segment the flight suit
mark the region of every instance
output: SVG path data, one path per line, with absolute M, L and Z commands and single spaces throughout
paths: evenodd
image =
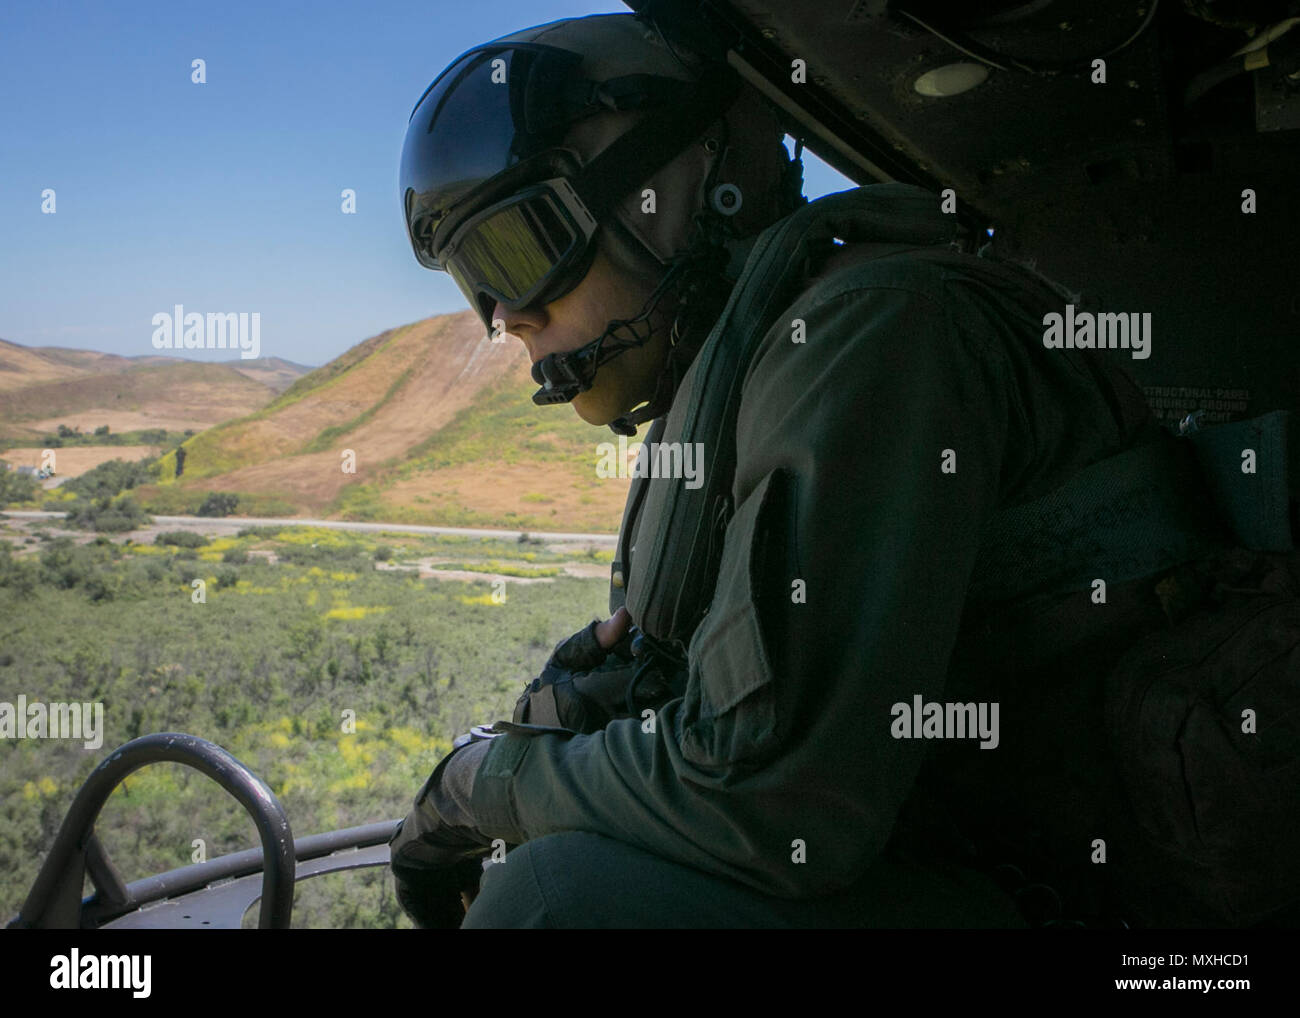
M 826 197 L 831 230 L 851 203 L 875 229 L 802 264 L 799 293 L 771 322 L 738 374 L 733 471 L 712 544 L 685 556 L 670 521 L 685 491 L 681 478 L 635 480 L 624 518 L 611 596 L 647 634 L 683 645 L 689 668 L 686 691 L 649 718 L 619 718 L 593 734 L 512 732 L 492 740 L 474 777 L 469 810 L 480 833 L 518 847 L 488 869 L 465 926 L 1016 925 L 1012 901 L 972 867 L 974 846 L 1011 826 L 1085 862 L 1090 836 L 1101 834 L 1112 775 L 1100 735 L 1100 679 L 1126 640 L 1160 621 L 1148 578 L 1127 577 L 1100 611 L 1085 590 L 1008 603 L 980 585 L 979 555 L 986 528 L 997 510 L 1041 497 L 1093 462 L 1153 437 L 1157 429 L 1136 386 L 1101 351 L 1045 349 L 1042 316 L 1065 302 L 1029 273 L 987 270 L 974 255 L 926 259 L 954 229 L 934 195 L 902 185 L 880 185 Z M 897 724 L 898 706 L 948 701 L 1000 704 L 997 740 L 918 738 Z M 715 330 L 646 440 L 664 443 L 703 440 L 705 460 L 726 448 L 721 436 L 699 435 Z M 716 576 L 700 578 L 699 561 L 716 561 Z

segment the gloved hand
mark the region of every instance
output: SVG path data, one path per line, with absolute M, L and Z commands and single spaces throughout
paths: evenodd
M 423 928 L 457 928 L 463 919 L 467 903 L 476 894 L 482 871 L 482 859 L 490 850 L 492 842 L 477 830 L 468 809 L 474 776 L 494 734 L 480 727 L 455 740 L 453 751 L 440 762 L 416 798 L 414 809 L 398 826 L 390 840 L 390 864 L 394 874 L 399 903 L 416 924 Z
M 560 727 L 583 734 L 601 730 L 612 718 L 626 716 L 626 695 L 630 682 L 644 662 L 632 656 L 631 645 L 635 632 L 626 609 L 621 606 L 608 620 L 593 622 L 577 633 L 556 645 L 541 674 L 527 685 L 517 702 L 512 718 L 514 722 Z

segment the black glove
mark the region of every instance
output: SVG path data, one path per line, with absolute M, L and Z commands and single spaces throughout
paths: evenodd
M 647 656 L 635 656 L 633 648 L 638 647 L 640 634 L 634 625 L 608 652 L 601 647 L 595 634 L 598 621 L 594 621 L 585 628 L 557 645 L 539 676 L 527 685 L 518 700 L 512 718 L 512 722 L 561 727 L 584 735 L 603 729 L 611 720 L 638 715 L 641 707 L 662 704 L 672 695 L 672 684 L 665 680 L 658 665 Z
M 471 733 L 456 740 L 453 752 L 444 757 L 417 796 L 413 810 L 397 827 L 390 841 L 390 864 L 394 874 L 399 903 L 416 924 L 423 928 L 458 928 L 466 912 L 460 895 L 475 896 L 482 873 L 482 858 L 490 851 L 491 841 L 474 828 L 466 808 L 474 774 L 485 750 L 477 747 L 491 735 L 478 728 Z
M 418 927 L 428 929 L 454 929 L 459 927 L 465 916 L 464 895 L 471 899 L 477 894 L 482 871 L 482 846 L 475 846 L 479 856 L 458 856 L 452 847 L 442 853 L 423 854 L 428 842 L 420 840 L 392 849 L 391 863 L 399 904 Z M 406 821 L 402 820 L 394 836 L 394 841 L 400 838 Z

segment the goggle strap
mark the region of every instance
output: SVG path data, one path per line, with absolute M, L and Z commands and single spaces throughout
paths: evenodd
M 527 93 L 526 110 L 528 130 L 536 135 L 563 127 L 597 113 L 611 111 L 627 111 L 679 104 L 688 100 L 695 89 L 691 83 L 677 79 L 647 74 L 632 74 L 597 82 L 587 79 L 568 80 L 550 87 L 548 91 L 534 90 L 531 82 Z
M 622 111 L 633 110 L 656 106 L 674 105 L 687 101 L 695 91 L 695 84 L 678 79 L 648 74 L 630 74 L 605 81 L 596 86 L 594 96 L 600 107 Z
M 691 98 L 679 105 L 649 114 L 605 149 L 582 170 L 573 182 L 574 189 L 598 223 L 627 192 L 629 176 L 645 180 L 673 159 L 710 123 L 725 113 L 739 93 L 741 80 L 729 67 L 714 64 L 690 88 Z

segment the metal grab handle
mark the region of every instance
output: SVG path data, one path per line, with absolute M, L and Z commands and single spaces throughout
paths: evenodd
M 102 808 L 116 786 L 132 772 L 154 762 L 177 762 L 201 771 L 237 799 L 254 820 L 261 838 L 264 872 L 258 928 L 289 928 L 292 911 L 295 874 L 294 842 L 288 817 L 269 787 L 225 749 L 198 737 L 180 733 L 159 733 L 135 739 L 116 750 L 89 775 L 73 801 L 18 917 L 9 924 L 10 928 L 78 929 L 82 926 L 82 890 L 87 867 L 98 892 L 124 911 L 135 906 L 98 842 L 93 829 Z

